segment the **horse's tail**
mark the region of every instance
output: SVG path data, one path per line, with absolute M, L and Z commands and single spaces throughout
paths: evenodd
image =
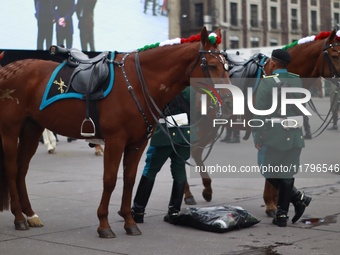
M 9 209 L 9 192 L 7 183 L 7 179 L 5 166 L 4 161 L 4 153 L 1 136 L 0 134 L 0 212 L 4 211 Z M 4 56 L 4 50 L 1 54 L 0 52 L 0 62 Z M 1 67 L 1 62 L 0 64 L 0 69 Z
M 5 170 L 4 157 L 4 153 L 1 136 L 0 134 L 0 212 L 4 211 L 9 209 L 9 192 L 7 183 L 7 179 Z

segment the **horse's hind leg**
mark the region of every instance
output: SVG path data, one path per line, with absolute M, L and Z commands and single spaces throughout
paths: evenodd
M 24 216 L 22 213 L 22 210 L 20 202 L 20 198 L 18 192 L 17 182 L 18 178 L 18 141 L 20 129 L 20 125 L 16 125 L 13 123 L 7 123 L 3 122 L 1 126 L 1 135 L 3 156 L 4 162 L 3 167 L 5 168 L 5 172 L 10 199 L 10 205 L 11 211 L 15 218 L 14 221 L 15 229 L 20 230 L 26 230 L 29 228 Z
M 29 199 L 26 186 L 26 182 L 25 180 L 31 159 L 35 153 L 37 148 L 39 144 L 39 139 L 43 131 L 42 127 L 31 120 L 27 120 L 24 124 L 21 130 L 18 149 L 18 172 L 17 185 L 20 202 L 22 211 L 27 217 L 27 221 L 30 227 L 41 227 L 44 225 L 39 218 L 32 209 Z

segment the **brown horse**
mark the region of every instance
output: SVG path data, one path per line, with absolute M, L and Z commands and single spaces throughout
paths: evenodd
M 178 44 L 170 45 L 150 45 L 136 51 L 127 53 L 116 53 L 112 62 L 115 74 L 113 90 L 96 103 L 99 115 L 99 126 L 93 138 L 105 138 L 103 188 L 102 197 L 97 212 L 99 223 L 97 231 L 101 238 L 115 238 L 108 221 L 108 209 L 110 198 L 116 184 L 118 168 L 123 154 L 124 185 L 120 213 L 125 222 L 124 227 L 128 235 L 140 235 L 141 233 L 131 215 L 130 209 L 132 192 L 138 164 L 159 114 L 157 110 L 161 109 L 186 87 L 190 84 L 190 77 L 205 78 L 212 83 L 214 78 L 228 78 L 227 63 L 218 49 L 221 38 L 220 29 L 210 35 L 204 27 L 199 35 L 183 40 L 178 40 Z M 44 225 L 32 208 L 27 194 L 25 178 L 28 170 L 30 161 L 36 151 L 40 137 L 44 128 L 65 136 L 80 139 L 90 138 L 83 136 L 80 132 L 87 108 L 84 101 L 73 98 L 59 100 L 40 110 L 39 108 L 51 75 L 58 66 L 57 62 L 32 59 L 27 59 L 11 63 L 0 69 L 0 206 L 0 211 L 8 209 L 10 200 L 10 208 L 14 216 L 15 229 L 26 230 L 30 227 L 39 227 Z M 28 217 L 27 222 L 24 214 Z
M 213 96 L 218 93 L 210 93 L 210 100 L 207 100 L 206 105 L 208 110 L 206 115 L 202 115 L 200 111 L 201 107 L 201 98 L 197 96 L 196 108 L 190 112 L 194 115 L 194 122 L 197 127 L 197 133 L 198 139 L 196 143 L 191 146 L 191 155 L 195 162 L 196 166 L 202 166 L 201 170 L 203 168 L 205 159 L 209 156 L 214 144 L 219 138 L 223 132 L 224 129 L 213 125 L 213 120 L 217 118 L 221 118 L 228 119 L 232 114 L 232 98 L 229 90 L 228 93 L 223 95 L 223 99 L 221 104 L 217 103 L 218 99 Z M 204 188 L 202 192 L 203 197 L 207 202 L 211 201 L 212 197 L 211 179 L 208 173 L 204 171 L 201 171 L 200 174 Z M 195 205 L 196 203 L 195 199 L 190 190 L 189 184 L 187 180 L 184 191 L 184 200 L 185 204 L 190 205 Z
M 321 76 L 327 78 L 340 78 L 340 39 L 335 30 L 328 32 L 323 32 L 316 36 L 315 40 L 299 44 L 296 42 L 284 47 L 291 55 L 291 62 L 288 66 L 288 71 L 298 74 L 303 78 L 317 78 Z M 277 190 L 266 180 L 263 195 L 266 206 L 266 212 L 269 216 L 272 211 L 276 211 L 277 197 Z M 207 173 L 202 174 L 201 176 L 204 187 L 203 192 L 203 196 L 206 201 L 210 201 L 212 193 L 211 179 Z M 271 59 L 266 56 L 261 56 L 263 59 L 262 65 L 260 59 L 256 58 L 246 61 L 247 65 L 255 62 L 262 75 L 264 74 L 268 74 L 268 64 Z M 202 158 L 202 152 L 197 152 L 198 148 L 197 148 L 193 157 L 198 165 L 203 165 Z M 188 185 L 185 191 L 185 197 L 193 197 Z M 314 84 L 312 83 L 303 83 L 304 87 L 308 89 Z M 230 76 L 232 84 L 234 79 L 233 74 L 233 69 L 230 70 Z M 234 60 L 226 56 L 230 65 L 233 65 Z M 216 129 L 210 138 L 213 140 L 217 133 Z M 205 122 L 201 124 L 211 128 L 211 124 Z M 251 119 L 252 115 L 247 116 L 242 116 L 246 119 Z M 244 76 L 241 78 L 254 78 L 254 76 Z M 211 140 L 206 142 L 207 145 Z M 246 63 L 242 63 L 239 65 L 243 65 Z M 238 85 L 236 81 L 234 85 Z M 240 118 L 239 114 L 237 117 Z

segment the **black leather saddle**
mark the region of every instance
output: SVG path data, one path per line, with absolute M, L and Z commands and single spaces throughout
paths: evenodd
M 263 73 L 264 67 L 268 58 L 268 57 L 261 53 L 256 54 L 247 60 L 241 57 L 237 54 L 230 54 L 226 53 L 225 56 L 229 64 L 229 75 L 231 82 L 242 90 L 246 94 L 246 90 L 249 86 L 253 88 L 253 93 L 255 93 L 257 89 L 260 79 Z M 251 132 L 251 128 L 245 128 L 246 132 L 243 138 L 245 140 L 249 139 Z M 245 118 L 241 116 L 232 115 L 231 119 L 235 119 L 235 121 L 239 121 L 238 119 Z M 245 116 L 252 116 L 250 112 L 246 112 Z M 248 110 L 248 107 L 245 107 L 246 111 Z
M 229 77 L 233 77 L 254 78 L 258 69 L 264 63 L 260 64 L 261 59 L 266 58 L 267 58 L 264 54 L 260 53 L 258 53 L 251 57 L 250 59 L 246 60 L 239 56 L 240 55 L 232 54 L 227 54 L 226 57 L 229 63 L 231 63 L 231 68 L 229 71 Z
M 248 88 L 250 84 L 246 84 L 251 80 L 245 78 L 261 78 L 259 77 L 262 73 L 261 69 L 259 73 L 259 68 L 262 69 L 265 61 L 268 57 L 261 53 L 253 55 L 249 60 L 244 59 L 236 54 L 226 54 L 225 56 L 229 64 L 230 64 L 229 75 L 233 84 L 237 85 L 240 89 L 244 90 L 247 86 Z
M 96 100 L 101 99 L 103 95 L 101 87 L 106 80 L 108 79 L 110 70 L 109 72 L 108 60 L 109 52 L 103 52 L 93 58 L 89 58 L 86 54 L 79 50 L 74 48 L 68 49 L 58 46 L 50 46 L 50 55 L 58 55 L 62 56 L 66 59 L 69 66 L 74 67 L 74 70 L 71 76 L 67 92 L 72 88 L 75 91 L 83 95 L 83 100 Z
M 109 78 L 110 73 L 109 62 L 109 51 L 103 52 L 93 58 L 89 58 L 85 53 L 77 49 L 67 49 L 60 46 L 51 46 L 49 51 L 51 55 L 61 56 L 65 58 L 69 66 L 74 68 L 66 92 L 70 91 L 70 89 L 83 95 L 82 99 L 86 101 L 86 116 L 81 127 L 81 135 L 85 137 L 91 137 L 96 135 L 96 126 L 90 115 L 95 115 L 94 119 L 98 119 L 98 113 L 90 114 L 91 109 L 93 113 L 93 107 L 90 107 L 90 102 L 104 98 L 103 87 L 104 85 Z M 91 127 L 92 132 L 84 131 L 85 124 L 87 127 L 89 123 Z

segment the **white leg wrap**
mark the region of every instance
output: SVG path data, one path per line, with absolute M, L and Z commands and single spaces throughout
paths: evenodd
M 35 218 L 39 218 L 37 214 L 34 214 L 34 215 L 30 217 L 31 216 L 27 216 L 27 219 L 30 220 Z

